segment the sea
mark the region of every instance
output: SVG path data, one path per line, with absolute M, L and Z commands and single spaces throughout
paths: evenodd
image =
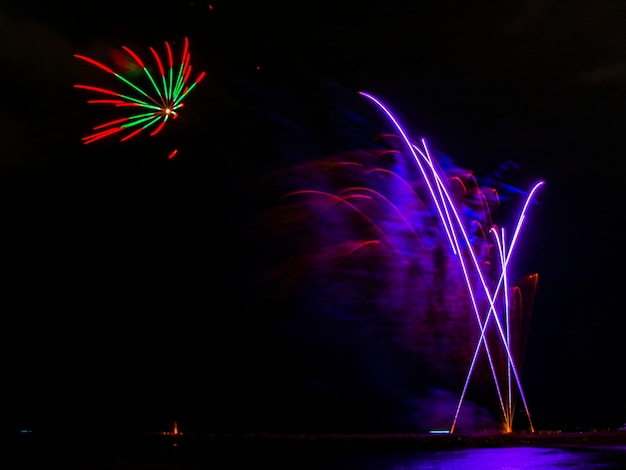
M 157 438 L 99 440 L 94 442 L 66 437 L 42 442 L 22 440 L 15 443 L 16 455 L 12 458 L 13 468 L 47 470 L 51 469 L 80 470 L 255 470 L 261 468 L 277 470 L 444 470 L 481 470 L 626 469 L 626 442 L 580 438 L 570 441 L 560 439 L 551 446 L 549 441 L 521 441 L 509 445 L 498 443 L 492 446 L 489 441 L 467 446 L 438 445 L 441 441 L 433 441 L 426 445 L 420 440 L 414 446 L 410 439 L 396 440 L 366 439 L 350 440 L 339 438 L 291 439 L 266 437 L 190 439 L 181 436 Z
M 599 448 L 577 449 L 534 447 L 480 448 L 445 450 L 423 450 L 385 453 L 377 455 L 357 456 L 326 462 L 318 462 L 314 468 L 331 470 L 350 469 L 375 470 L 420 470 L 424 469 L 437 470 L 523 470 L 582 469 L 626 469 L 626 448 Z M 295 461 L 293 468 L 299 468 Z

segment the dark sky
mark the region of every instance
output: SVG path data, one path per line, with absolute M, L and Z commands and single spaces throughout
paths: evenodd
M 449 170 L 473 175 L 482 187 L 497 189 L 502 199 L 497 224 L 511 230 L 524 196 L 536 181 L 545 181 L 532 206 L 510 269 L 513 278 L 538 273 L 538 284 L 519 339 L 525 346 L 519 366 L 523 388 L 535 428 L 617 427 L 626 420 L 623 392 L 623 329 L 622 160 L 626 146 L 626 30 L 622 24 L 625 6 L 618 0 L 477 2 L 332 2 L 277 4 L 242 1 L 104 2 L 71 10 L 53 2 L 28 1 L 0 3 L 0 56 L 3 67 L 4 111 L 1 115 L 0 181 L 2 221 L 5 378 L 15 428 L 164 430 L 176 419 L 182 428 L 202 432 L 405 432 L 450 426 L 475 342 L 467 338 L 476 324 L 460 288 L 447 282 L 449 254 L 440 254 L 438 229 L 425 221 L 418 228 L 425 252 L 408 250 L 416 265 L 399 269 L 388 252 L 372 251 L 348 266 L 337 262 L 338 251 L 374 235 L 350 215 L 333 214 L 324 197 L 284 198 L 292 190 L 335 192 L 356 185 L 377 185 L 353 164 L 331 177 L 328 163 L 367 162 L 386 145 L 375 137 L 398 132 L 359 91 L 371 93 L 389 105 L 415 141 L 424 138 Z M 72 56 L 80 53 L 112 66 L 125 44 L 149 62 L 151 46 L 163 53 L 164 40 L 179 54 L 184 36 L 189 38 L 193 76 L 204 70 L 208 75 L 187 97 L 180 117 L 154 138 L 144 133 L 124 143 L 115 136 L 83 146 L 81 139 L 112 110 L 85 103 L 90 95 L 72 84 L 110 85 L 111 75 Z M 499 426 L 497 399 L 489 378 L 477 373 L 462 423 L 467 429 Z M 387 221 L 385 211 L 368 213 L 376 223 Z M 409 217 L 417 200 L 398 206 Z M 526 426 L 520 401 L 515 423 Z M 424 256 L 437 260 L 427 271 Z M 400 237 L 390 224 L 386 236 Z

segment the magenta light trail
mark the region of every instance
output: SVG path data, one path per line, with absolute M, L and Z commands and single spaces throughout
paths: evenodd
M 437 194 L 430 192 L 433 198 L 440 196 L 444 199 L 440 202 L 445 206 L 450 208 L 450 212 L 446 210 L 447 223 L 451 228 L 454 224 L 450 218 L 450 213 L 453 215 L 461 235 L 465 242 L 476 272 L 480 280 L 492 310 L 495 310 L 494 297 L 490 295 L 482 270 L 474 252 L 471 248 L 471 242 L 465 230 L 464 225 L 455 204 L 450 195 L 445 184 L 436 170 L 424 139 L 422 139 L 423 151 L 415 145 L 413 146 L 427 162 L 436 182 L 437 186 L 439 190 Z M 457 247 L 457 253 L 476 319 L 481 328 L 481 333 L 485 330 L 479 313 L 479 309 L 465 259 L 462 255 L 462 251 L 458 238 L 452 228 L 453 244 Z M 503 414 L 506 414 L 506 406 L 503 400 L 499 382 L 488 343 L 479 340 L 478 345 L 484 345 L 488 360 L 492 373 L 496 390 Z M 502 330 L 496 316 L 496 322 L 505 347 L 506 347 L 506 340 L 503 335 Z M 451 428 L 451 433 L 455 430 L 456 416 Z M 469 375 L 473 369 L 474 360 L 472 362 Z M 459 403 L 462 403 L 464 392 L 463 392 Z M 476 353 L 474 359 L 478 356 Z
M 137 110 L 124 117 L 106 122 L 92 128 L 97 132 L 82 138 L 83 143 L 87 144 L 124 131 L 131 131 L 120 139 L 125 141 L 135 136 L 144 130 L 151 128 L 150 137 L 158 134 L 170 118 L 176 118 L 185 98 L 205 76 L 205 72 L 200 73 L 193 82 L 188 83 L 191 70 L 188 38 L 185 38 L 183 51 L 176 75 L 174 75 L 175 66 L 172 51 L 170 44 L 166 40 L 165 44 L 168 60 L 166 70 L 161 59 L 153 47 L 149 48 L 154 58 L 160 77 L 159 85 L 150 70 L 136 53 L 126 46 L 121 47 L 143 72 L 147 80 L 147 86 L 143 87 L 98 61 L 82 55 L 74 54 L 75 57 L 94 65 L 112 75 L 123 83 L 128 88 L 124 93 L 104 88 L 87 85 L 75 84 L 74 87 L 103 95 L 112 96 L 116 99 L 93 99 L 88 101 L 89 104 L 105 104 L 112 105 L 117 108 L 128 108 Z M 173 151 L 168 158 L 172 158 L 177 151 Z
M 480 334 L 449 433 L 454 432 L 455 426 L 481 345 L 485 348 L 501 408 L 505 432 L 511 432 L 513 423 L 513 402 L 512 383 L 514 377 L 532 431 L 534 431 L 530 415 L 513 355 L 509 347 L 511 340 L 508 279 L 507 273 L 511 255 L 516 243 L 530 203 L 537 190 L 544 182 L 538 182 L 529 193 L 519 217 L 511 242 L 507 248 L 504 229 L 498 230 L 495 224 L 490 230 L 495 236 L 500 262 L 500 273 L 495 289 L 491 292 L 458 210 L 445 182 L 436 168 L 424 139 L 422 139 L 422 148 L 412 143 L 398 121 L 384 104 L 370 94 L 359 92 L 378 105 L 391 120 L 409 149 L 424 179 L 453 251 L 458 258 L 474 313 L 480 328 Z M 500 389 L 500 382 L 487 341 L 486 332 L 489 321 L 493 316 L 500 339 L 506 353 L 506 372 L 507 394 L 505 400 Z M 481 315 L 474 287 L 465 256 L 469 256 L 473 271 L 479 280 L 479 290 L 482 290 L 489 306 L 486 314 Z M 500 315 L 496 305 L 502 284 L 504 286 L 502 300 L 504 304 L 504 313 Z M 499 316 L 504 315 L 506 331 L 503 330 Z M 462 250 L 460 239 L 464 241 L 467 250 Z M 487 204 L 483 194 L 483 204 Z
M 426 145 L 424 140 L 422 140 L 427 157 L 426 160 L 430 163 L 430 167 L 433 172 L 438 183 L 444 192 L 457 221 L 457 224 L 469 248 L 469 252 L 482 285 L 490 304 L 490 309 L 483 325 L 479 315 L 477 315 L 477 319 L 481 328 L 481 335 L 476 350 L 483 343 L 487 353 L 494 377 L 497 392 L 499 397 L 504 418 L 505 431 L 512 431 L 511 422 L 507 408 L 511 408 L 511 404 L 504 406 L 498 381 L 488 348 L 486 340 L 484 340 L 484 334 L 491 312 L 494 312 L 494 317 L 498 330 L 507 353 L 507 363 L 508 367 L 514 374 L 516 378 L 521 398 L 522 398 L 531 429 L 533 428 L 525 398 L 509 346 L 510 338 L 506 338 L 497 315 L 495 315 L 495 301 L 497 294 L 497 289 L 493 296 L 489 294 L 487 285 L 473 250 L 471 248 L 470 242 L 454 204 L 441 179 L 432 164 L 432 160 L 428 154 Z M 529 203 L 534 193 L 544 182 L 538 182 L 530 193 L 520 216 L 510 250 L 512 250 L 520 230 L 521 225 L 525 218 L 525 213 Z M 466 388 L 465 386 L 463 391 L 451 430 L 453 432 Z M 473 299 L 473 291 L 469 277 L 465 275 L 466 280 L 468 291 Z M 508 264 L 508 255 L 507 260 L 504 266 L 505 268 L 501 273 L 498 285 L 502 282 L 506 272 L 506 267 Z M 460 259 L 464 274 L 466 273 L 462 256 L 458 259 Z M 474 362 L 473 360 L 468 375 L 468 381 L 474 366 Z M 424 155 L 417 146 L 417 150 Z M 477 305 L 472 300 L 473 306 Z M 510 381 L 508 384 L 510 390 Z
M 405 132 L 391 112 L 376 98 L 373 96 L 364 92 L 358 92 L 362 95 L 368 98 L 377 104 L 386 114 L 396 127 L 400 133 L 400 134 L 407 145 L 424 178 L 424 180 L 431 194 L 434 194 L 431 181 L 423 167 L 421 162 L 414 150 L 410 140 Z M 443 217 L 442 210 L 436 197 L 433 196 L 433 201 L 435 204 L 441 220 L 449 239 L 451 240 L 450 229 L 446 223 L 447 218 Z M 454 245 L 451 241 L 452 250 L 456 252 Z
M 396 215 L 403 220 L 404 224 L 410 229 L 413 234 L 417 239 L 417 234 L 406 217 L 399 208 L 395 205 L 387 198 L 379 192 L 367 187 L 352 187 L 350 188 L 346 188 L 343 192 L 361 191 L 371 193 L 380 198 L 388 205 L 391 207 Z
M 505 430 L 511 431 L 512 419 L 506 409 L 511 407 L 511 402 L 506 408 L 503 402 L 498 382 L 484 335 L 487 323 L 493 311 L 498 330 L 507 353 L 507 366 L 513 373 L 517 381 L 519 390 L 529 421 L 531 429 L 533 428 L 525 398 L 509 346 L 510 336 L 505 337 L 498 317 L 495 313 L 495 301 L 500 284 L 505 277 L 509 258 L 525 217 L 526 211 L 533 195 L 543 182 L 537 183 L 530 192 L 518 221 L 514 236 L 499 279 L 497 288 L 493 295 L 490 295 L 484 277 L 474 253 L 471 247 L 469 239 L 454 204 L 441 179 L 432 164 L 432 160 L 427 152 L 427 147 L 424 140 L 422 140 L 430 167 L 434 174 L 438 183 L 445 193 L 447 200 L 456 218 L 458 226 L 469 248 L 469 252 L 490 304 L 490 309 L 483 325 L 479 315 L 476 316 L 481 327 L 481 334 L 466 382 L 453 423 L 451 430 L 453 432 L 467 386 L 477 355 L 479 344 L 484 344 L 494 376 L 495 385 L 500 401 L 504 418 Z M 466 274 L 465 278 L 470 296 L 474 298 L 470 279 Z M 468 273 L 464 267 L 463 256 L 459 257 L 464 274 Z M 476 305 L 473 300 L 472 305 Z M 510 381 L 508 384 L 510 390 Z M 416 147 L 418 151 L 422 152 Z
M 371 196 L 359 195 L 350 195 L 346 197 L 342 197 L 321 191 L 309 190 L 299 190 L 288 193 L 283 197 L 286 198 L 304 194 L 315 194 L 329 198 L 334 204 L 344 204 L 368 222 L 385 240 L 388 246 L 392 247 L 407 263 L 409 263 L 402 251 L 393 243 L 385 232 L 366 214 L 355 205 L 347 200 L 350 198 L 354 198 L 358 197 L 371 199 Z
M 458 227 L 464 240 L 468 247 L 468 251 L 488 300 L 490 304 L 490 312 L 495 310 L 495 295 L 490 295 L 484 276 L 474 252 L 471 248 L 471 244 L 464 227 L 455 204 L 441 178 L 434 167 L 432 158 L 430 156 L 425 140 L 422 138 L 423 151 L 416 146 L 414 146 L 427 162 L 434 176 L 440 190 L 439 194 L 446 197 L 443 204 L 447 202 L 455 218 Z M 471 281 L 459 246 L 459 259 L 478 324 L 481 325 L 481 337 L 478 342 L 476 351 L 468 373 L 468 380 L 472 372 L 478 351 L 478 347 L 482 344 L 484 345 L 493 376 L 497 394 L 501 405 L 502 412 L 504 417 L 505 429 L 510 430 L 506 423 L 510 422 L 507 418 L 507 407 L 503 400 L 497 375 L 489 348 L 487 342 L 482 340 L 486 326 L 487 320 L 483 323 L 479 314 Z M 495 316 L 496 323 L 505 348 L 507 349 L 508 363 L 514 365 L 512 357 L 508 351 L 508 341 L 503 332 L 498 317 Z M 465 394 L 466 387 L 464 387 L 454 421 L 451 430 L 453 431 L 463 398 Z M 455 238 L 454 242 L 458 247 L 458 239 Z M 452 221 L 448 222 L 452 225 Z
M 484 341 L 486 346 L 485 333 L 486 327 L 492 313 L 497 325 L 507 352 L 508 361 L 507 365 L 514 374 L 529 422 L 532 431 L 533 427 L 526 401 L 512 355 L 509 348 L 510 337 L 504 338 L 501 326 L 495 311 L 496 310 L 492 302 L 484 323 L 481 326 L 481 333 L 467 377 L 459 403 L 453 424 L 453 430 L 457 419 L 461 404 L 463 400 L 475 362 L 477 356 L 480 343 Z M 512 242 L 502 264 L 501 273 L 494 291 L 493 298 L 497 296 L 502 283 L 506 280 L 507 269 L 512 251 L 518 238 L 522 224 L 526 217 L 526 213 L 529 204 L 538 188 L 545 183 L 541 180 L 533 187 L 528 196 L 519 217 Z M 505 427 L 507 431 L 512 431 L 512 410 L 510 414 L 503 408 Z M 496 233 L 496 240 L 498 243 L 497 229 L 490 229 Z M 499 245 L 499 252 L 504 253 L 503 248 Z M 505 299 L 509 299 L 505 293 Z M 509 401 L 509 408 L 512 406 Z M 493 378 L 497 381 L 497 377 Z M 508 383 L 510 388 L 510 381 Z
M 505 292 L 509 292 L 508 281 L 508 271 L 505 262 L 506 243 L 505 230 L 503 227 L 500 231 L 501 237 L 499 237 L 496 229 L 493 226 L 490 231 L 494 236 L 495 241 L 498 246 L 498 259 L 500 262 L 500 272 L 502 273 L 502 277 Z M 507 382 L 508 386 L 507 390 L 508 408 L 508 420 L 505 416 L 506 428 L 512 428 L 512 416 L 513 411 L 512 406 L 512 382 L 510 362 L 507 361 Z M 507 344 L 511 344 L 510 306 L 509 296 L 504 294 L 504 311 L 506 331 Z

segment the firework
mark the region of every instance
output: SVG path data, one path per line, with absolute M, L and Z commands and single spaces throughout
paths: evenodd
M 517 399 L 521 400 L 531 430 L 533 426 L 520 380 L 519 371 L 537 279 L 536 274 L 515 279 L 510 276 L 512 259 L 533 198 L 544 182 L 539 180 L 528 192 L 514 229 L 509 232 L 494 222 L 502 208 L 497 189 L 482 187 L 471 172 L 437 159 L 424 140 L 414 142 L 391 111 L 374 96 L 360 93 L 378 106 L 392 123 L 396 132 L 377 137 L 379 148 L 345 152 L 318 161 L 308 162 L 274 175 L 287 188 L 277 207 L 266 213 L 265 221 L 274 237 L 273 264 L 266 277 L 279 285 L 276 294 L 289 301 L 299 292 L 307 298 L 304 307 L 314 311 L 318 322 L 320 314 L 363 322 L 367 328 L 353 332 L 352 340 L 361 333 L 370 345 L 384 330 L 399 351 L 406 351 L 419 364 L 436 371 L 445 387 L 464 386 L 454 409 L 450 402 L 450 433 L 455 431 L 471 377 L 479 375 L 473 389 L 491 394 L 495 388 L 503 431 L 512 432 Z M 369 330 L 377 333 L 369 338 Z
M 124 91 L 117 91 L 105 88 L 75 83 L 74 87 L 96 93 L 100 98 L 87 100 L 88 104 L 102 104 L 130 110 L 129 115 L 97 125 L 92 129 L 96 132 L 82 138 L 83 143 L 87 144 L 109 136 L 123 132 L 121 141 L 125 141 L 145 130 L 150 130 L 150 136 L 154 136 L 161 131 L 168 120 L 176 118 L 185 98 L 205 76 L 205 72 L 201 72 L 193 82 L 189 82 L 192 70 L 190 59 L 188 38 L 185 38 L 180 64 L 175 64 L 174 57 L 170 44 L 165 40 L 167 59 L 165 63 L 154 48 L 150 47 L 156 68 L 150 69 L 135 52 L 126 46 L 122 46 L 123 51 L 130 56 L 134 64 L 133 69 L 125 76 L 96 60 L 79 54 L 73 54 L 78 58 L 98 67 L 118 79 L 124 86 Z M 137 66 L 143 74 L 145 85 L 139 83 L 128 78 Z M 170 158 L 174 156 L 175 151 L 170 154 Z
M 543 181 L 537 182 L 529 192 L 519 216 L 511 241 L 507 244 L 504 228 L 499 228 L 491 222 L 488 231 L 493 235 L 499 257 L 498 261 L 499 267 L 495 272 L 495 284 L 488 282 L 485 264 L 479 259 L 476 244 L 472 242 L 466 227 L 468 222 L 462 219 L 459 209 L 450 192 L 445 181 L 445 176 L 439 172 L 423 138 L 419 146 L 410 140 L 405 131 L 387 107 L 372 95 L 363 92 L 359 93 L 378 105 L 392 122 L 401 136 L 420 171 L 449 242 L 452 252 L 457 254 L 474 313 L 480 329 L 480 333 L 456 412 L 450 431 L 453 432 L 479 350 L 483 345 L 493 376 L 493 380 L 501 407 L 501 413 L 504 430 L 511 433 L 513 422 L 513 393 L 512 386 L 515 381 L 532 431 L 533 427 L 518 373 L 515 358 L 510 347 L 511 333 L 509 325 L 511 318 L 510 300 L 511 295 L 507 283 L 507 273 L 509 261 L 528 210 L 528 206 L 539 187 L 543 185 Z M 494 360 L 494 344 L 487 341 L 486 330 L 490 320 L 498 328 L 495 335 L 504 355 L 505 373 L 498 373 Z M 499 385 L 503 375 L 506 383 L 504 388 Z M 481 306 L 480 297 L 485 298 Z M 500 295 L 502 287 L 505 295 Z

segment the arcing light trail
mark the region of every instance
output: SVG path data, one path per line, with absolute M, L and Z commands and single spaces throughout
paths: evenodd
M 531 431 L 534 429 L 514 358 L 510 348 L 509 307 L 507 276 L 508 265 L 530 203 L 537 190 L 543 185 L 543 181 L 536 183 L 529 193 L 519 217 L 513 237 L 507 249 L 503 228 L 499 230 L 494 225 L 489 232 L 494 234 L 500 260 L 500 272 L 495 289 L 491 292 L 458 210 L 442 177 L 437 170 L 424 139 L 421 147 L 414 144 L 398 121 L 386 106 L 374 96 L 364 92 L 359 92 L 380 107 L 394 125 L 411 153 L 427 187 L 452 250 L 458 258 L 476 319 L 480 328 L 480 334 L 451 427 L 450 433 L 454 432 L 457 420 L 481 344 L 484 347 L 490 366 L 501 409 L 503 426 L 506 432 L 512 432 L 513 420 L 512 374 L 515 380 L 528 420 Z M 499 336 L 506 353 L 506 372 L 507 396 L 503 397 L 500 384 L 501 379 L 496 370 L 485 332 L 491 317 L 495 322 Z M 482 314 L 476 297 L 478 291 L 483 291 L 488 302 L 488 310 L 486 314 Z M 499 312 L 496 305 L 503 283 L 505 292 L 500 297 L 504 305 L 503 312 Z M 480 284 L 475 286 L 469 271 L 471 266 Z M 506 324 L 506 334 L 499 319 L 502 315 Z M 461 239 L 467 249 L 462 251 Z
M 178 116 L 178 110 L 184 105 L 183 101 L 189 93 L 205 77 L 205 72 L 200 73 L 194 81 L 189 83 L 192 68 L 190 63 L 189 42 L 185 37 L 180 65 L 175 66 L 172 49 L 169 43 L 165 42 L 167 57 L 166 68 L 155 48 L 149 48 L 153 56 L 160 75 L 156 79 L 139 56 L 126 46 L 121 47 L 143 72 L 148 81 L 144 88 L 98 61 L 82 55 L 73 54 L 78 58 L 98 67 L 124 83 L 130 89 L 124 93 L 89 85 L 75 84 L 74 87 L 113 97 L 88 100 L 88 104 L 105 104 L 119 107 L 140 108 L 137 112 L 124 117 L 103 123 L 94 127 L 95 133 L 81 138 L 87 144 L 126 130 L 132 131 L 121 138 L 121 142 L 127 140 L 149 128 L 153 128 L 149 135 L 153 136 L 160 132 L 167 121 Z M 169 158 L 173 157 L 177 151 L 170 152 Z

